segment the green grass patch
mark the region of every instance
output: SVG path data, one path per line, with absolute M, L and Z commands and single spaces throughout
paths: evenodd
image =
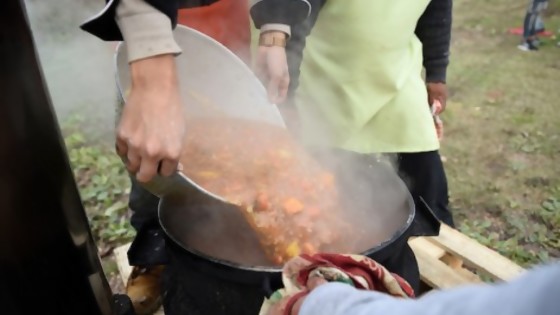
M 109 145 L 110 141 L 104 141 L 103 135 L 92 131 L 86 133 L 81 126 L 92 122 L 86 121 L 83 117 L 74 115 L 64 121 L 62 125 L 63 133 L 69 156 L 83 203 L 90 221 L 90 225 L 95 239 L 100 247 L 118 244 L 131 240 L 135 232 L 130 225 L 127 202 L 130 184 L 127 173 L 122 163 L 114 151 L 114 146 Z

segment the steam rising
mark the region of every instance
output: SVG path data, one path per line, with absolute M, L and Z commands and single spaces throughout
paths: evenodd
M 103 42 L 97 38 L 80 30 L 79 26 L 84 20 L 98 12 L 105 3 L 101 0 L 58 0 L 54 1 L 36 0 L 25 0 L 32 29 L 43 70 L 56 112 L 61 121 L 73 113 L 78 113 L 89 118 L 95 118 L 95 126 L 111 132 L 114 127 L 115 87 L 113 61 L 114 44 Z M 395 185 L 396 173 L 390 168 L 378 171 L 373 160 L 364 157 L 347 155 L 343 157 L 323 152 L 318 155 L 324 162 L 334 167 L 339 175 L 338 181 L 348 194 L 344 205 L 347 216 L 341 219 L 348 220 L 358 230 L 366 230 L 366 238 L 358 241 L 360 250 L 367 250 L 391 238 L 396 231 L 405 224 L 408 213 L 406 202 L 407 193 L 401 186 Z M 211 248 L 199 248 L 203 252 L 231 254 L 222 248 L 232 236 L 225 233 L 212 235 L 222 235 L 223 239 L 213 239 Z M 219 80 L 214 80 L 213 91 L 224 91 L 227 87 L 215 86 Z M 242 257 L 230 257 L 221 258 L 242 263 Z M 239 102 L 228 97 L 223 97 L 231 102 Z M 211 250 L 223 246 L 220 251 Z M 230 229 L 236 231 L 228 221 Z M 177 235 L 179 240 L 185 238 Z
M 115 89 L 114 71 L 112 61 L 114 43 L 103 42 L 99 39 L 83 31 L 78 27 L 81 23 L 101 10 L 105 4 L 103 0 L 58 0 L 54 1 L 36 0 L 24 0 L 46 82 L 58 117 L 61 122 L 70 115 L 78 114 L 84 117 L 102 131 L 112 131 L 114 125 Z
M 322 250 L 332 252 L 341 252 L 363 253 L 393 238 L 398 231 L 406 227 L 411 205 L 404 184 L 399 181 L 390 161 L 380 161 L 376 156 L 356 154 L 339 150 L 324 149 L 313 152 L 318 161 L 334 172 L 339 190 L 340 203 L 336 209 L 331 209 L 329 199 L 333 197 L 328 195 L 320 197 L 327 203 L 306 204 L 312 207 L 328 205 L 310 226 L 313 235 L 311 244 L 321 244 L 319 239 L 315 239 L 322 231 L 343 232 L 332 243 L 328 242 Z M 301 197 L 302 188 L 286 178 L 281 170 L 275 170 L 273 164 L 256 166 L 253 157 L 266 156 L 265 152 L 283 147 L 280 135 L 275 128 L 261 128 L 250 136 L 243 132 L 236 134 L 234 127 L 220 137 L 212 129 L 202 130 L 210 125 L 204 120 L 201 125 L 193 122 L 192 141 L 196 143 L 184 156 L 187 173 L 193 179 L 203 179 L 197 183 L 213 192 L 226 198 L 238 197 L 250 203 L 264 189 L 270 196 L 279 197 L 290 195 Z M 271 262 L 263 256 L 254 242 L 249 242 L 251 229 L 243 219 L 236 221 L 230 210 L 215 205 L 212 209 L 198 207 L 210 203 L 209 199 L 199 199 L 198 204 L 187 206 L 187 199 L 176 202 L 167 202 L 163 209 L 165 226 L 175 239 L 187 248 L 196 250 L 209 256 L 247 266 L 271 266 Z M 271 221 L 287 234 L 268 233 L 266 225 L 256 228 L 266 244 L 286 244 L 294 240 L 291 235 L 298 232 L 289 232 L 299 222 L 297 218 L 310 209 L 305 208 L 302 213 L 290 215 L 286 217 L 270 215 Z M 309 167 L 295 174 L 289 165 L 285 172 L 298 178 L 310 180 L 316 185 L 321 185 L 319 175 L 299 151 L 294 150 L 292 155 L 298 163 Z M 198 113 L 190 112 L 191 119 L 197 116 L 215 116 L 214 126 L 227 126 L 232 123 L 219 113 L 208 111 L 204 108 Z M 255 184 L 244 186 L 243 190 L 232 195 L 227 194 L 227 188 L 235 186 L 235 182 Z M 208 158 L 215 155 L 222 156 L 224 144 L 232 155 L 225 158 Z M 216 174 L 209 179 L 200 177 L 197 172 Z M 336 219 L 350 224 L 350 230 L 338 225 Z M 266 238 L 271 235 L 278 235 L 277 243 Z M 267 187 L 263 189 L 262 177 L 266 178 Z M 212 189 L 217 184 L 221 188 L 217 191 Z M 303 243 L 310 238 L 296 240 Z M 246 141 L 257 137 L 258 141 Z M 244 175 L 245 170 L 254 173 Z M 274 213 L 282 210 L 274 207 Z M 188 199 L 193 199 L 194 195 L 189 195 Z

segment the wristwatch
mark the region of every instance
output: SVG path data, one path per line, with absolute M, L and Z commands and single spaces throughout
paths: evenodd
M 286 47 L 287 41 L 287 40 L 284 36 L 280 36 L 273 34 L 268 33 L 264 33 L 260 35 L 259 40 L 259 46 L 270 47 L 276 46 L 281 47 Z

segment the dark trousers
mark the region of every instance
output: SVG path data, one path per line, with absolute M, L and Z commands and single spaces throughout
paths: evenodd
M 160 225 L 158 218 L 158 212 L 159 198 L 143 188 L 135 179 L 131 178 L 131 189 L 129 197 L 129 207 L 132 211 L 131 224 L 137 232 L 135 237 L 128 252 L 129 265 L 134 266 L 153 266 L 167 263 L 168 259 L 167 253 L 165 249 L 165 240 L 164 233 Z
M 151 224 L 155 221 L 157 221 L 157 211 L 159 202 L 159 198 L 143 188 L 135 179 L 131 178 L 131 189 L 129 197 L 129 207 L 132 211 L 131 224 L 138 232 L 145 224 Z
M 417 204 L 419 198 L 422 198 L 434 213 L 438 219 L 449 226 L 454 227 L 454 222 L 452 214 L 449 208 L 448 183 L 444 168 L 438 151 L 433 151 L 429 152 L 409 153 L 401 153 L 397 155 L 397 163 L 399 174 L 408 187 Z
M 547 0 L 530 0 L 524 22 L 523 38 L 527 39 L 536 35 L 537 29 L 536 25 L 540 15 L 542 11 L 546 9 L 548 2 Z

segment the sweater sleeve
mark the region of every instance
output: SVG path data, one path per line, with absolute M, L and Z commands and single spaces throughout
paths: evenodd
M 418 21 L 416 29 L 416 34 L 423 45 L 423 64 L 426 71 L 426 82 L 446 82 L 446 76 L 447 68 L 449 61 L 449 55 L 451 34 L 452 18 L 452 0 L 432 0 Z
M 290 40 L 287 44 L 286 50 L 288 62 L 290 78 L 290 82 L 288 92 L 289 98 L 293 98 L 295 90 L 296 90 L 299 84 L 300 68 L 303 56 L 303 51 L 305 47 L 307 38 L 311 32 L 318 18 L 321 8 L 323 7 L 327 0 L 308 0 L 311 5 L 311 10 L 308 18 L 292 26 L 292 34 Z
M 178 54 L 182 51 L 173 38 L 172 25 L 170 19 L 166 15 L 143 0 L 121 0 L 116 10 L 116 20 L 127 47 L 128 57 L 129 62 L 164 54 Z
M 305 20 L 310 15 L 311 6 L 308 0 L 251 0 L 251 6 L 250 13 L 256 28 L 260 29 L 263 24 L 280 24 L 292 26 Z
M 106 5 L 99 13 L 87 20 L 81 25 L 81 29 L 105 41 L 120 41 L 125 40 L 116 20 L 117 10 L 123 0 L 106 0 Z M 177 11 L 182 0 L 142 0 L 147 4 L 156 9 L 168 18 L 171 24 L 171 28 L 174 29 L 177 23 Z
M 434 291 L 415 300 L 411 299 L 407 300 L 395 298 L 376 292 L 357 290 L 345 284 L 335 283 L 326 284 L 316 289 L 307 297 L 302 305 L 299 315 L 319 315 L 323 314 L 336 315 L 350 314 L 357 315 L 385 315 L 389 309 L 392 315 L 445 315 L 449 314 L 460 315 L 525 315 L 529 314 L 550 315 L 557 315 L 560 308 L 560 262 L 553 265 L 538 268 L 529 272 L 512 282 L 495 285 L 471 285 L 443 291 Z
M 251 0 L 251 10 L 250 12 L 256 27 L 260 28 L 264 25 L 271 30 L 280 30 L 290 35 L 290 26 L 304 21 L 310 14 L 311 6 L 308 0 Z M 122 41 L 124 38 L 121 30 L 116 22 L 117 8 L 120 7 L 120 2 L 125 0 L 106 0 L 106 5 L 101 12 L 89 19 L 81 25 L 82 29 L 106 41 Z M 215 0 L 142 0 L 166 16 L 171 23 L 172 28 L 175 28 L 177 23 L 177 10 L 180 8 L 188 8 L 212 4 Z M 276 26 L 283 25 L 279 28 Z

